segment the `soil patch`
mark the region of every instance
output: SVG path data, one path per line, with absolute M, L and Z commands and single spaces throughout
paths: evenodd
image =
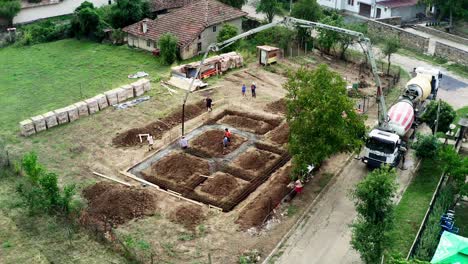
M 179 152 L 179 153 L 170 154 L 154 164 L 150 168 L 143 172 L 145 179 L 151 182 L 153 182 L 150 180 L 154 177 L 167 179 L 174 182 L 178 184 L 185 184 L 193 178 L 195 177 L 200 178 L 198 174 L 206 175 L 210 174 L 209 166 L 208 162 L 196 157 L 183 153 Z
M 228 196 L 240 186 L 238 180 L 233 176 L 229 174 L 222 173 L 218 173 L 212 176 L 215 178 L 210 178 L 205 181 L 201 187 L 201 191 L 212 195 L 218 197 Z
M 251 149 L 239 157 L 236 163 L 237 164 L 243 169 L 248 170 L 258 170 L 261 168 L 268 167 L 267 164 L 273 162 L 279 156 L 270 152 L 262 150 L 256 149 Z
M 105 182 L 100 182 L 83 190 L 83 195 L 88 201 L 88 207 L 82 213 L 80 220 L 83 224 L 97 226 L 105 230 L 127 222 L 133 219 L 142 217 L 146 215 L 153 215 L 155 208 L 155 195 L 146 190 L 133 187 L 124 186 Z
M 188 205 L 183 205 L 185 206 L 180 206 L 171 214 L 170 219 L 175 222 L 180 224 L 189 229 L 193 229 L 200 224 L 205 219 L 205 215 L 204 215 L 201 207 L 200 206 Z
M 264 110 L 272 113 L 285 115 L 287 111 L 286 99 L 282 98 L 282 99 L 275 101 L 271 103 L 267 104 Z
M 289 126 L 286 122 L 284 123 L 275 129 L 270 132 L 269 132 L 268 136 L 271 141 L 279 145 L 282 145 L 288 142 L 289 138 L 289 134 L 290 130 L 289 131 Z
M 153 135 L 154 139 L 158 139 L 162 138 L 163 134 L 167 131 L 180 124 L 181 122 L 182 114 L 181 110 L 174 112 L 167 116 L 144 127 L 136 128 L 131 129 L 119 134 L 113 138 L 112 142 L 114 146 L 121 147 L 125 147 L 134 146 L 142 144 L 146 144 L 146 141 L 140 142 L 138 134 L 149 134 Z M 185 108 L 185 119 L 186 121 L 194 118 L 200 115 L 206 110 L 204 101 L 200 101 L 199 103 L 187 105 Z
M 239 217 L 236 222 L 242 230 L 246 230 L 250 228 L 260 226 L 268 219 L 270 212 L 280 204 L 282 200 L 291 190 L 291 189 L 287 187 L 290 181 L 291 165 L 280 171 L 268 182 L 264 192 L 259 195 L 240 211 Z
M 236 115 L 227 115 L 217 122 L 220 123 L 232 126 L 242 130 L 244 130 L 258 134 L 264 134 L 269 131 L 273 129 L 272 125 L 264 121 L 260 120 L 258 120 L 248 117 Z
M 200 152 L 202 156 L 213 157 L 221 157 L 235 150 L 242 144 L 247 141 L 247 139 L 236 134 L 232 134 L 230 145 L 225 149 L 222 142 L 224 135 L 224 131 L 220 130 L 210 130 L 193 139 L 190 143 L 190 147 L 189 151 Z

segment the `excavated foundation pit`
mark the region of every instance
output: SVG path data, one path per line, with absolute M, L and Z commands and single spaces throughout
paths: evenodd
M 226 111 L 222 115 L 215 117 L 207 123 L 185 135 L 189 143 L 189 148 L 185 150 L 180 149 L 178 142 L 174 142 L 128 170 L 129 173 L 153 183 L 163 189 L 178 193 L 186 198 L 221 208 L 225 212 L 230 211 L 269 178 L 271 174 L 286 163 L 290 158 L 286 151 L 277 146 L 263 142 L 262 135 L 278 126 L 282 121 L 275 119 L 260 119 L 253 115 L 245 116 L 238 112 Z M 231 143 L 228 148 L 223 148 L 222 141 L 226 126 L 231 131 L 232 135 Z M 248 120 L 236 123 L 231 120 Z

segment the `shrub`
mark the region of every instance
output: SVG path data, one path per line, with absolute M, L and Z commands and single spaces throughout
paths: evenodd
M 168 65 L 170 65 L 176 61 L 178 48 L 177 49 L 178 41 L 177 37 L 176 37 L 170 33 L 165 33 L 159 40 L 160 54 L 163 62 Z
M 217 37 L 217 43 L 225 41 L 237 35 L 238 35 L 238 29 L 234 26 L 230 24 L 224 24 L 222 28 Z M 234 43 L 225 48 L 224 48 L 223 52 L 228 52 L 236 50 L 237 46 L 238 48 L 239 41 L 238 41 Z
M 432 135 L 423 135 L 419 134 L 417 135 L 418 141 L 413 144 L 413 148 L 414 148 L 416 152 L 416 156 L 420 158 L 435 158 L 437 155 L 439 148 L 441 144 L 437 138 L 438 137 L 436 137 Z
M 444 101 L 440 101 L 440 106 L 438 126 L 438 131 L 444 132 L 444 133 L 448 131 L 450 125 L 454 120 L 456 116 L 456 112 L 451 105 Z M 439 108 L 439 101 L 431 101 L 426 110 L 422 118 L 422 121 L 426 122 L 431 128 L 434 133 L 438 110 Z
M 270 29 L 262 31 L 255 35 L 254 41 L 255 45 L 274 45 L 279 47 L 286 51 L 294 40 L 296 36 L 296 31 L 280 26 L 277 26 Z
M 67 24 L 59 25 L 49 20 L 39 22 L 22 27 L 22 33 L 18 40 L 17 45 L 30 45 L 47 42 L 63 39 L 69 37 L 70 33 L 70 25 Z
M 0 17 L 2 17 L 8 20 L 9 25 L 12 25 L 12 21 L 15 16 L 20 12 L 21 8 L 21 2 L 18 0 L 0 0 Z
M 111 7 L 111 12 L 110 17 L 112 26 L 115 28 L 122 28 L 129 25 L 137 22 L 141 20 L 149 15 L 149 5 L 147 1 L 137 0 L 117 0 L 117 3 Z

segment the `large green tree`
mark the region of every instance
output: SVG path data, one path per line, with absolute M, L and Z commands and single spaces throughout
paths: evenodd
M 454 183 L 456 190 L 461 196 L 468 195 L 468 184 L 466 181 L 466 177 L 468 174 L 468 157 L 463 157 L 455 150 L 453 146 L 445 146 L 440 149 L 439 156 L 444 168 L 445 173 L 451 177 Z
M 111 23 L 114 28 L 122 28 L 129 25 L 137 22 L 141 20 L 149 15 L 149 5 L 147 1 L 139 0 L 117 0 L 116 4 L 112 6 L 111 11 Z
M 341 33 L 334 31 L 321 28 L 318 30 L 319 34 L 317 40 L 322 52 L 329 54 L 332 48 L 337 44 L 338 44 L 342 36 Z M 320 21 L 321 23 L 337 27 L 343 27 L 344 23 L 344 20 L 342 16 L 334 12 L 329 16 L 323 17 Z
M 13 22 L 13 18 L 20 12 L 21 8 L 21 2 L 18 0 L 0 0 L 0 18 L 4 18 L 4 19 L 8 20 L 9 26 L 11 26 Z
M 231 38 L 237 35 L 238 35 L 238 28 L 230 24 L 224 24 L 217 37 L 217 43 L 222 42 Z M 223 52 L 227 52 L 236 50 L 237 47 L 239 42 L 238 41 L 234 43 L 223 49 Z
M 390 72 L 391 60 L 391 55 L 397 52 L 400 48 L 400 44 L 399 39 L 398 39 L 394 37 L 389 37 L 384 40 L 384 45 L 382 48 L 382 53 L 386 56 L 388 61 L 387 60 L 388 65 L 387 70 L 387 74 L 388 76 Z
M 434 5 L 441 12 L 437 15 L 439 20 L 448 16 L 449 18 L 449 25 L 451 30 L 454 18 L 468 20 L 468 0 L 421 0 L 419 1 L 428 5 Z
M 175 62 L 177 58 L 178 46 L 178 39 L 173 34 L 169 33 L 165 33 L 164 35 L 160 37 L 159 42 L 160 54 L 162 59 L 165 64 L 170 65 Z
M 434 133 L 435 129 L 435 126 L 437 118 L 437 113 L 439 110 L 439 116 L 438 114 L 439 119 L 437 129 L 437 131 L 444 132 L 444 133 L 448 131 L 450 125 L 454 120 L 456 116 L 456 112 L 451 105 L 444 101 L 440 101 L 440 110 L 439 107 L 439 101 L 431 101 L 429 105 L 427 106 L 426 111 L 422 117 L 422 121 L 426 122 L 431 128 Z
M 380 263 L 385 248 L 389 245 L 390 239 L 388 232 L 393 226 L 393 217 L 394 205 L 392 199 L 395 195 L 397 187 L 395 181 L 396 175 L 396 171 L 387 167 L 383 167 L 370 172 L 364 180 L 360 182 L 352 192 L 352 196 L 358 216 L 352 225 L 352 235 L 351 244 L 353 248 L 359 252 L 363 261 L 368 264 Z
M 245 4 L 247 3 L 247 0 L 220 0 L 220 2 L 221 2 L 239 9 Z
M 322 16 L 322 8 L 318 4 L 316 0 L 300 0 L 296 3 L 295 3 L 292 9 L 291 16 L 293 17 L 310 21 L 319 21 Z M 312 39 L 309 33 L 307 28 L 298 27 L 297 30 L 299 39 L 305 42 L 311 41 Z
M 292 155 L 296 173 L 300 172 L 309 164 L 320 164 L 324 159 L 337 152 L 342 151 L 353 150 L 361 145 L 365 129 L 363 117 L 354 112 L 354 103 L 348 97 L 346 91 L 346 83 L 339 74 L 330 70 L 326 65 L 322 64 L 314 72 L 303 67 L 290 75 L 284 87 L 288 90 L 287 101 L 287 118 L 290 128 L 289 150 Z
M 276 0 L 260 0 L 256 8 L 256 12 L 265 14 L 267 18 L 267 20 L 270 24 L 273 20 L 274 16 L 280 14 L 281 12 L 281 8 L 280 3 Z

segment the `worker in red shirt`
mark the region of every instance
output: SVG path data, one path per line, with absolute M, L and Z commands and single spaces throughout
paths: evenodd
M 225 137 L 226 137 L 229 143 L 230 141 L 231 143 L 231 135 L 232 137 L 231 132 L 227 129 L 229 128 L 225 128 L 224 138 Z

